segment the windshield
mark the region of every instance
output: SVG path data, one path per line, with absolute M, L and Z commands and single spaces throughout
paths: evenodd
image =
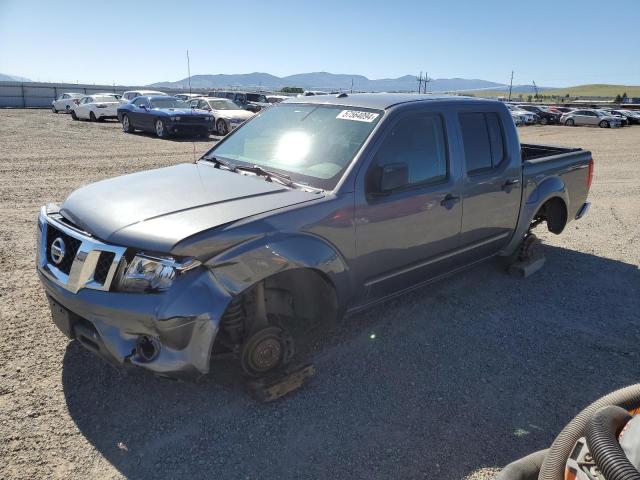
M 234 163 L 257 165 L 290 175 L 294 181 L 323 189 L 333 189 L 340 177 L 382 116 L 382 111 L 358 109 L 344 109 L 346 107 L 323 105 L 279 104 L 263 112 L 209 151 L 207 155 L 224 158 Z
M 151 108 L 157 108 L 161 109 L 166 108 L 190 108 L 188 104 L 176 98 L 172 97 L 168 97 L 166 98 L 158 98 L 151 100 Z
M 217 110 L 238 110 L 239 108 L 235 103 L 229 100 L 225 99 L 218 100 L 209 100 L 209 104 L 212 109 Z
M 246 96 L 248 101 L 255 102 L 268 103 L 267 99 L 265 95 L 255 94 L 248 93 Z
M 92 98 L 94 98 L 94 102 L 115 102 L 117 101 L 117 97 L 114 95 L 115 96 L 110 96 L 104 95 L 106 96 L 97 96 Z

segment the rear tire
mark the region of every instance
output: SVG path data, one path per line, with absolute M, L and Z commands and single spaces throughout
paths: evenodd
M 128 115 L 124 114 L 122 117 L 122 128 L 125 133 L 132 133 L 135 131 L 134 130 L 131 125 L 130 122 Z
M 71 110 L 71 115 L 72 119 L 76 121 L 79 120 L 79 119 L 76 114 L 74 110 Z
M 96 118 L 94 113 L 92 112 L 90 112 L 89 120 L 92 122 L 96 122 L 97 120 L 97 118 Z
M 575 121 L 572 119 L 568 119 L 567 121 L 566 119 L 565 125 L 570 127 L 575 126 Z
M 608 121 L 604 120 L 600 122 L 599 125 L 602 128 L 610 128 L 610 125 Z
M 65 109 L 66 113 L 71 113 L 72 111 L 70 105 L 66 105 Z
M 550 122 L 549 121 L 546 117 L 542 117 L 540 121 L 540 122 L 542 125 L 546 125 Z
M 54 107 L 56 106 L 52 105 L 52 112 L 57 114 L 58 112 L 58 110 Z

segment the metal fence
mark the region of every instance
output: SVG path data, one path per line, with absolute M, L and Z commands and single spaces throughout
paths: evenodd
M 52 99 L 53 100 L 63 93 L 68 93 L 72 92 L 90 95 L 96 93 L 105 92 L 122 93 L 128 90 L 137 90 L 141 89 L 162 91 L 170 94 L 179 93 L 183 91 L 174 89 L 113 85 L 76 84 L 58 83 L 16 82 L 5 82 L 0 82 L 0 108 L 50 108 Z M 200 90 L 193 89 L 193 92 L 197 94 Z

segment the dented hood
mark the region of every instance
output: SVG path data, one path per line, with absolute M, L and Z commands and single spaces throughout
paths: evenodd
M 102 181 L 85 186 L 75 191 L 66 199 L 61 208 L 61 214 L 81 228 L 105 242 L 157 252 L 169 252 L 176 243 L 194 234 L 251 216 L 321 198 L 321 194 L 289 189 L 277 183 L 268 182 L 262 177 L 240 174 L 216 168 L 211 164 L 203 162 L 195 164 L 183 164 L 155 170 L 141 172 Z

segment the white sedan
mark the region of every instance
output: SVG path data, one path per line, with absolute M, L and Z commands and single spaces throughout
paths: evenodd
M 93 121 L 101 121 L 108 118 L 117 119 L 117 109 L 120 104 L 119 100 L 116 95 L 99 94 L 99 95 L 86 96 L 80 99 L 79 103 L 71 108 L 71 115 L 74 120 L 85 119 Z
M 84 94 L 80 93 L 70 92 L 60 94 L 57 98 L 52 101 L 52 111 L 55 113 L 62 111 L 66 113 L 70 113 L 73 106 L 77 104 Z

